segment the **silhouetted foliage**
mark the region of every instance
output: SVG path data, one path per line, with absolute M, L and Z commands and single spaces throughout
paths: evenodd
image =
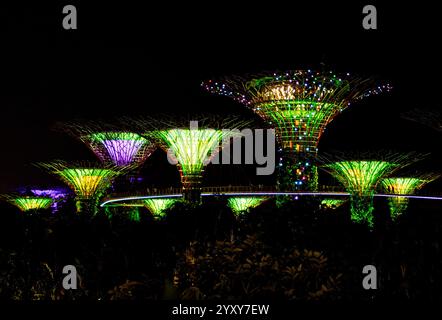
M 156 220 L 145 208 L 140 208 L 140 221 L 130 221 L 125 211 L 115 207 L 110 217 L 101 209 L 96 215 L 76 213 L 74 200 L 69 200 L 55 215 L 47 211 L 20 213 L 10 206 L 1 206 L 2 220 L 0 227 L 0 299 L 15 300 L 74 300 L 215 299 L 248 299 L 261 298 L 272 299 L 379 300 L 395 298 L 439 300 L 442 296 L 438 289 L 441 285 L 442 257 L 440 253 L 441 223 L 440 208 L 433 202 L 419 202 L 411 200 L 408 212 L 392 223 L 385 199 L 377 199 L 375 203 L 375 226 L 373 230 L 350 221 L 348 203 L 333 209 L 320 209 L 318 198 L 301 198 L 277 207 L 275 198 L 237 218 L 226 205 L 226 199 L 221 196 L 217 198 L 205 198 L 200 206 L 179 202 L 169 209 L 165 217 Z M 362 267 L 368 264 L 376 265 L 381 286 L 376 292 L 362 290 Z M 63 267 L 70 264 L 78 268 L 78 290 L 62 289 Z

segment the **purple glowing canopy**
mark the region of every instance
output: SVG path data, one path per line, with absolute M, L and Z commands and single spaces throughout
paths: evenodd
M 66 197 L 69 193 L 67 190 L 60 188 L 55 188 L 51 189 L 32 189 L 30 190 L 33 195 L 38 196 L 49 197 L 54 200 L 62 199 Z
M 135 133 L 129 132 L 100 132 L 88 136 L 90 147 L 99 158 L 104 162 L 111 162 L 115 165 L 120 167 L 135 164 L 141 164 L 152 152 L 152 146 L 147 139 Z

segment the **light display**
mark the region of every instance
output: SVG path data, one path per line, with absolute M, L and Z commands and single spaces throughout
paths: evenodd
M 157 130 L 154 134 L 165 143 L 165 144 L 173 153 L 178 163 L 183 186 L 185 189 L 200 184 L 204 167 L 217 152 L 221 143 L 227 134 L 221 130 L 207 129 L 200 129 L 196 130 L 186 129 Z
M 151 120 L 141 122 L 141 128 L 148 128 L 154 126 L 162 128 L 145 133 L 155 138 L 162 149 L 168 153 L 169 160 L 173 159 L 177 163 L 181 178 L 185 200 L 196 201 L 200 201 L 200 187 L 204 168 L 222 148 L 230 142 L 230 138 L 241 136 L 240 129 L 251 122 L 249 121 L 239 120 L 234 117 L 222 117 L 213 116 L 206 118 L 202 116 L 197 116 L 188 120 L 183 118 L 173 119 L 166 118 L 159 120 Z
M 385 192 L 389 194 L 400 195 L 407 195 L 414 194 L 416 190 L 420 189 L 429 182 L 433 181 L 439 177 L 439 175 L 427 174 L 423 175 L 420 175 L 416 177 L 403 177 L 387 178 L 382 180 L 382 186 Z M 409 199 L 405 197 L 397 196 L 395 197 L 389 197 L 388 200 L 389 207 L 392 220 L 396 220 L 399 216 L 405 212 L 408 206 Z
M 275 128 L 276 136 L 280 144 L 283 155 L 280 159 L 279 184 L 288 189 L 316 189 L 317 183 L 317 169 L 315 165 L 315 159 L 318 149 L 318 142 L 328 123 L 353 102 L 374 94 L 390 90 L 390 85 L 376 85 L 372 80 L 353 77 L 348 74 L 338 75 L 331 72 L 327 73 L 308 70 L 298 70 L 281 73 L 254 75 L 247 77 L 233 77 L 221 79 L 217 81 L 210 80 L 203 83 L 203 87 L 210 92 L 230 97 L 250 108 L 271 126 Z
M 234 213 L 237 216 L 242 214 L 251 208 L 255 208 L 268 199 L 267 197 L 230 197 L 228 200 L 228 205 Z
M 367 223 L 369 227 L 373 227 L 373 197 L 376 186 L 380 183 L 381 179 L 399 169 L 419 159 L 417 156 L 413 160 L 410 154 L 404 155 L 384 154 L 381 161 L 376 161 L 372 160 L 366 161 L 338 161 L 324 165 L 323 168 L 336 178 L 346 189 L 350 193 L 351 219 L 356 222 L 361 223 Z
M 72 169 L 66 169 L 60 172 L 60 175 L 71 188 L 75 191 L 77 195 L 83 198 L 90 198 L 94 196 L 104 185 L 108 185 L 110 181 L 107 178 L 113 175 L 115 173 L 112 171 L 107 169 L 95 168 L 74 168 Z
M 344 204 L 347 200 L 345 199 L 323 199 L 321 202 L 321 208 L 328 209 L 335 209 L 339 207 Z
M 177 199 L 163 198 L 158 198 L 154 199 L 145 199 L 144 201 L 145 207 L 149 209 L 149 210 L 154 216 L 155 217 L 160 218 L 164 216 L 166 210 L 171 207 L 174 203 L 176 203 Z
M 61 161 L 57 161 L 59 162 L 45 163 L 38 164 L 42 167 L 58 176 L 65 183 L 75 192 L 77 199 L 77 211 L 82 211 L 82 202 L 85 200 L 95 200 L 100 197 L 105 190 L 109 187 L 113 179 L 123 171 L 123 170 L 116 167 L 108 167 L 104 168 L 98 167 L 93 164 L 83 163 L 76 165 L 70 165 Z
M 111 164 L 122 167 L 142 164 L 151 154 L 155 150 L 155 146 L 145 138 L 135 133 L 129 132 L 120 132 L 110 131 L 108 132 L 96 132 L 91 134 L 81 135 L 80 138 L 97 156 L 103 163 Z
M 46 197 L 38 197 L 11 195 L 2 195 L 2 198 L 9 202 L 11 204 L 17 207 L 20 211 L 25 212 L 35 210 L 49 209 L 53 202 L 52 198 Z

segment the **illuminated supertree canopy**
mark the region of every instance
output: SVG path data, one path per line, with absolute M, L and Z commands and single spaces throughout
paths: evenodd
M 38 164 L 42 167 L 55 174 L 74 191 L 78 199 L 90 199 L 98 197 L 102 195 L 103 191 L 109 187 L 113 179 L 123 171 L 116 167 L 100 167 L 90 163 L 68 164 L 62 161 L 57 161 L 55 162 Z
M 155 146 L 144 137 L 132 132 L 97 132 L 91 134 L 82 136 L 81 138 L 98 157 L 102 161 L 105 163 L 111 163 L 117 166 L 121 166 L 140 165 L 150 156 L 155 149 Z
M 312 188 L 316 188 L 317 170 L 312 164 L 318 150 L 318 142 L 328 123 L 353 102 L 364 98 L 368 96 L 390 90 L 390 85 L 376 85 L 373 80 L 354 77 L 347 74 L 338 75 L 332 72 L 322 72 L 307 70 L 296 70 L 280 73 L 274 73 L 253 75 L 246 77 L 232 77 L 206 81 L 202 85 L 207 91 L 230 97 L 250 108 L 270 125 L 275 128 L 276 135 L 285 157 L 280 159 L 280 165 L 283 170 L 281 176 L 284 181 L 288 171 L 291 180 L 282 183 L 289 187 L 302 188 L 308 185 Z
M 222 130 L 208 129 L 200 129 L 196 130 L 186 129 L 171 129 L 169 130 L 162 130 L 154 132 L 155 136 L 162 140 L 165 144 L 171 150 L 179 165 L 179 170 L 181 175 L 184 188 L 189 188 L 201 182 L 202 175 L 205 166 L 217 152 L 222 142 L 226 135 Z
M 323 199 L 321 202 L 321 208 L 328 209 L 335 209 L 339 207 L 344 204 L 347 200 L 345 199 Z
M 146 208 L 148 208 L 151 213 L 156 217 L 163 217 L 165 213 L 166 210 L 176 203 L 177 199 L 167 198 L 159 198 L 155 199 L 148 199 L 144 200 L 144 204 Z
M 189 190 L 195 190 L 199 189 L 202 179 L 204 168 L 218 152 L 221 148 L 229 143 L 231 138 L 240 136 L 239 130 L 251 121 L 239 120 L 233 117 L 226 117 L 222 118 L 214 116 L 207 117 L 199 116 L 191 118 L 185 118 L 171 119 L 165 116 L 160 120 L 151 119 L 141 123 L 141 128 L 152 128 L 153 124 L 157 129 L 145 133 L 156 138 L 159 145 L 168 153 L 169 157 L 177 163 L 184 191 Z
M 234 213 L 236 215 L 240 215 L 252 208 L 255 208 L 268 199 L 267 197 L 254 197 L 250 196 L 252 197 L 230 197 L 228 200 L 228 205 Z
M 412 159 L 411 154 L 405 155 L 387 154 L 383 154 L 380 160 L 346 161 L 339 161 L 326 164 L 322 167 L 338 180 L 346 189 L 350 193 L 351 213 L 351 219 L 359 223 L 367 223 L 369 227 L 373 227 L 373 198 L 376 187 L 381 180 L 383 178 L 397 170 L 406 166 L 419 159 L 418 158 Z
M 407 195 L 414 194 L 416 190 L 420 189 L 428 183 L 433 181 L 437 179 L 440 175 L 428 174 L 423 174 L 412 177 L 396 177 L 386 178 L 382 180 L 382 186 L 384 191 L 389 194 L 400 195 Z M 389 197 L 388 200 L 390 211 L 391 218 L 394 220 L 399 216 L 405 212 L 408 206 L 409 199 L 405 197 L 395 196 L 397 197 Z
M 155 150 L 156 146 L 147 138 L 133 131 L 135 124 L 132 119 L 125 119 L 123 123 L 117 125 L 105 122 L 82 121 L 78 122 L 60 123 L 56 126 L 59 130 L 67 133 L 86 144 L 104 164 L 120 167 L 135 167 L 141 165 Z
M 15 206 L 20 210 L 24 212 L 35 210 L 49 209 L 53 202 L 53 201 L 50 197 L 38 197 L 36 196 L 32 197 L 12 195 L 3 195 L 2 197 L 11 204 Z

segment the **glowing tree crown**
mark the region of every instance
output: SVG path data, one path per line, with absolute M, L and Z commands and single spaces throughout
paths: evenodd
M 258 206 L 263 202 L 267 200 L 267 198 L 265 197 L 232 197 L 228 199 L 228 205 L 235 214 L 236 215 L 242 214 L 251 208 L 254 208 Z
M 89 198 L 93 197 L 96 192 L 103 184 L 107 183 L 106 178 L 112 174 L 111 170 L 103 169 L 77 168 L 73 169 L 66 169 L 59 173 L 68 185 L 69 184 L 73 190 L 75 190 L 76 194 L 84 198 Z
M 354 194 L 365 195 L 374 192 L 374 187 L 379 183 L 381 178 L 396 166 L 392 163 L 384 161 L 342 161 L 329 164 L 325 166 L 334 177 L 345 186 L 346 190 Z
M 352 77 L 348 74 L 338 75 L 331 72 L 327 73 L 308 70 L 297 70 L 281 73 L 252 75 L 248 77 L 235 77 L 225 78 L 218 81 L 210 80 L 202 84 L 207 91 L 230 97 L 239 102 L 249 107 L 263 119 L 275 128 L 277 136 L 284 150 L 292 150 L 296 152 L 306 152 L 316 153 L 319 139 L 328 123 L 339 113 L 349 106 L 353 101 L 361 99 L 370 95 L 390 90 L 388 85 L 379 86 L 369 79 L 363 79 Z
M 178 199 L 163 199 L 159 198 L 157 199 L 147 199 L 143 201 L 145 205 L 153 215 L 157 217 L 161 217 L 164 216 L 166 210 L 172 206 L 177 200 Z
M 2 198 L 11 204 L 19 208 L 19 210 L 24 212 L 33 210 L 48 209 L 52 205 L 53 201 L 51 198 L 47 197 L 30 196 L 10 195 L 2 195 L 1 198 Z
M 346 189 L 350 193 L 351 215 L 352 220 L 359 222 L 366 222 L 370 228 L 373 226 L 373 198 L 375 189 L 381 179 L 399 169 L 421 159 L 424 156 L 413 153 L 403 154 L 397 154 L 385 152 L 375 156 L 382 159 L 381 161 L 373 160 L 351 161 L 338 161 L 330 163 L 330 157 L 320 157 L 321 162 L 329 162 L 322 167 L 338 180 Z M 373 158 L 375 155 L 366 154 L 364 155 L 357 155 L 358 158 Z M 336 158 L 336 156 L 332 156 L 331 158 Z
M 181 176 L 184 185 L 189 184 L 197 183 L 201 178 L 203 170 L 220 148 L 222 144 L 230 137 L 236 136 L 234 132 L 224 130 L 206 129 L 171 129 L 167 130 L 158 130 L 153 133 L 162 143 L 164 149 L 169 149 L 178 163 Z
M 384 189 L 387 193 L 402 195 L 407 195 L 412 194 L 418 189 L 419 189 L 428 182 L 427 181 L 419 178 L 403 177 L 399 178 L 387 178 L 382 180 L 382 185 Z
M 142 164 L 150 155 L 154 150 L 154 146 L 145 138 L 135 133 L 129 132 L 99 132 L 86 135 L 81 138 L 90 148 L 95 153 L 99 159 L 105 163 L 111 163 L 117 166 L 128 166 L 136 164 Z
M 398 195 L 407 195 L 414 194 L 416 190 L 420 189 L 426 184 L 437 179 L 440 175 L 429 174 L 425 175 L 421 175 L 417 177 L 403 177 L 387 178 L 382 180 L 382 186 L 386 193 Z M 394 220 L 403 213 L 407 210 L 409 199 L 405 197 L 389 197 L 388 202 L 390 210 L 390 214 L 393 220 Z
M 100 168 L 89 164 L 69 165 L 63 162 L 55 162 L 51 163 L 44 163 L 39 165 L 60 177 L 76 194 L 77 198 L 84 199 L 92 199 L 101 196 L 102 192 L 110 186 L 112 179 L 122 172 L 122 169 L 115 167 Z

